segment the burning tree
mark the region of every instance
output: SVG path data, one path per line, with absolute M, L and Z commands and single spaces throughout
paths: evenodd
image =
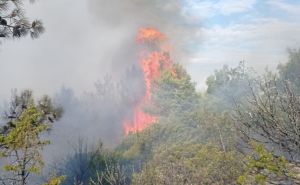
M 141 67 L 144 74 L 145 92 L 144 96 L 134 105 L 133 115 L 131 119 L 124 121 L 124 128 L 125 134 L 132 132 L 136 132 L 140 131 L 144 129 L 153 123 L 157 121 L 158 118 L 149 114 L 144 111 L 144 106 L 148 104 L 151 99 L 151 92 L 152 86 L 151 84 L 154 79 L 159 77 L 162 71 L 167 69 L 172 71 L 172 61 L 169 54 L 170 48 L 167 37 L 161 33 L 157 30 L 152 28 L 141 28 L 136 38 L 136 40 L 139 45 L 141 49 L 140 54 L 140 59 L 139 63 Z

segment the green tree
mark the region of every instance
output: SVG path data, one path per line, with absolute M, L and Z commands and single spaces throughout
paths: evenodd
M 42 22 L 39 20 L 35 20 L 31 22 L 29 21 L 25 15 L 25 14 L 23 6 L 24 0 L 0 0 L 0 38 L 17 37 L 22 37 L 27 35 L 28 33 L 33 38 L 37 38 L 40 34 L 44 32 L 44 28 Z M 33 2 L 33 0 L 29 1 Z
M 65 177 L 63 176 L 59 176 L 61 177 L 56 177 L 52 178 L 46 183 L 43 185 L 59 185 L 64 181 Z
M 51 142 L 42 136 L 51 128 L 51 123 L 58 120 L 61 116 L 62 112 L 61 108 L 54 107 L 49 97 L 45 96 L 36 104 L 33 98 L 31 91 L 25 90 L 20 95 L 14 94 L 9 108 L 5 115 L 9 121 L 5 125 L 1 127 L 0 138 L 0 150 L 1 158 L 5 164 L 3 165 L 4 175 L 1 179 L 3 184 L 19 184 L 24 185 L 29 183 L 28 179 L 31 174 L 40 174 L 44 164 L 42 156 L 43 148 Z
M 152 99 L 151 100 L 153 105 L 149 107 L 149 111 L 153 114 L 158 115 L 160 118 L 161 122 L 165 122 L 167 120 L 191 125 L 195 125 L 193 115 L 197 109 L 199 104 L 199 95 L 195 89 L 195 83 L 191 82 L 191 78 L 183 67 L 178 64 L 174 64 L 174 71 L 167 70 L 162 73 L 160 77 L 153 81 Z
M 212 95 L 219 100 L 218 106 L 220 111 L 228 110 L 232 110 L 235 104 L 235 102 L 240 101 L 248 94 L 249 88 L 248 84 L 254 81 L 253 73 L 254 73 L 252 69 L 246 67 L 244 62 L 242 60 L 237 67 L 233 68 L 229 68 L 228 66 L 224 66 L 221 70 L 216 70 L 214 74 L 208 77 L 206 81 L 207 86 L 207 94 Z
M 300 86 L 300 49 L 296 50 L 297 49 L 289 49 L 288 51 L 289 55 L 289 59 L 287 63 L 279 65 L 278 67 L 280 78 L 280 80 L 287 81 L 291 82 L 292 83 L 297 87 L 299 88 Z
M 234 121 L 231 116 L 228 112 L 220 112 L 213 110 L 216 108 L 211 108 L 209 104 L 214 103 L 216 104 L 212 105 L 218 108 L 218 102 L 214 102 L 212 97 L 209 96 L 209 100 L 201 100 L 204 101 L 199 108 L 197 112 L 197 118 L 198 132 L 201 143 L 214 145 L 218 147 L 224 151 L 231 151 L 235 150 L 237 137 L 235 128 Z
M 175 142 L 180 143 L 180 141 L 188 142 L 195 141 L 203 143 L 207 143 L 216 144 L 226 150 L 227 147 L 233 148 L 232 147 L 234 140 L 234 120 L 231 119 L 229 113 L 218 111 L 220 103 L 215 96 L 208 94 L 203 94 L 202 96 L 195 90 L 195 83 L 192 82 L 190 76 L 182 66 L 178 65 L 174 65 L 174 72 L 170 71 L 166 71 L 157 79 L 153 82 L 154 90 L 153 88 L 152 98 L 154 113 L 159 116 L 160 120 L 159 122 L 166 125 L 161 127 L 160 129 L 165 131 L 164 135 L 156 138 L 168 138 L 169 142 Z M 157 135 L 162 131 L 156 131 L 153 135 Z M 239 71 L 235 76 L 242 75 Z
M 2 126 L 0 128 L 0 133 L 5 135 L 8 132 L 12 129 L 15 128 L 15 122 L 20 119 L 20 116 L 24 113 L 22 112 L 26 111 L 28 107 L 33 105 L 42 113 L 40 123 L 47 122 L 47 124 L 50 124 L 60 119 L 63 113 L 63 109 L 59 106 L 55 106 L 55 105 L 49 96 L 46 95 L 39 99 L 36 104 L 33 96 L 33 92 L 30 90 L 25 90 L 20 93 L 18 93 L 15 89 L 12 93 L 11 99 L 7 108 L 4 114 L 3 118 L 6 123 Z
M 292 175 L 290 170 L 284 157 L 274 157 L 272 153 L 268 152 L 263 145 L 255 143 L 252 140 L 251 145 L 253 149 L 253 153 L 246 157 L 246 164 L 244 174 L 240 176 L 237 180 L 238 184 L 244 185 L 255 184 L 264 185 L 268 182 L 280 182 L 280 184 L 286 181 L 291 180 Z
M 161 148 L 156 151 L 152 159 L 145 164 L 141 172 L 134 174 L 133 179 L 133 184 L 136 185 L 142 184 L 147 185 L 158 185 L 162 184 L 167 185 L 182 185 L 186 184 L 197 185 L 203 185 L 207 184 L 220 185 L 235 184 L 235 180 L 242 172 L 243 165 L 240 162 L 240 156 L 233 152 L 224 152 L 215 147 L 196 144 L 194 142 L 186 145 L 169 147 L 168 149 Z
M 153 82 L 152 100 L 152 104 L 147 110 L 159 117 L 159 121 L 155 124 L 139 133 L 128 136 L 119 147 L 118 149 L 123 151 L 123 157 L 130 158 L 136 172 L 133 176 L 133 184 L 228 184 L 235 183 L 235 179 L 239 176 L 242 164 L 237 161 L 242 158 L 233 151 L 234 131 L 233 121 L 228 113 L 222 113 L 215 111 L 214 107 L 218 105 L 211 101 L 211 97 L 206 95 L 200 96 L 195 89 L 195 85 L 187 73 L 182 66 L 174 65 L 175 71 L 164 71 L 161 76 Z M 227 161 L 222 164 L 221 160 Z M 197 157 L 195 152 L 199 152 Z M 229 177 L 225 181 L 225 176 Z
M 65 159 L 62 163 L 57 165 L 56 169 L 53 171 L 57 171 L 59 175 L 65 176 L 64 181 L 60 184 L 65 185 L 73 184 L 78 185 L 86 184 L 97 185 L 122 185 L 129 184 L 130 179 L 128 175 L 128 170 L 131 170 L 124 165 L 123 158 L 118 154 L 114 152 L 108 150 L 104 148 L 102 143 L 100 142 L 96 145 L 89 146 L 80 139 L 78 145 L 74 147 L 74 152 Z

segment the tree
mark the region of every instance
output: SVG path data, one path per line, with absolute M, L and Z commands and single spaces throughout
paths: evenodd
M 35 101 L 33 97 L 33 92 L 30 90 L 25 90 L 18 94 L 18 93 L 15 89 L 12 93 L 12 95 L 11 100 L 7 109 L 4 113 L 4 121 L 6 121 L 6 124 L 0 128 L 0 132 L 1 134 L 5 134 L 15 127 L 15 121 L 19 120 L 20 116 L 22 115 L 24 111 L 26 111 L 28 107 L 33 105 L 42 113 L 40 123 L 47 122 L 47 124 L 50 124 L 54 122 L 59 120 L 62 117 L 63 111 L 62 107 L 58 106 L 55 106 L 50 97 L 46 95 L 44 96 L 39 100 L 38 100 L 36 104 Z
M 93 168 L 94 160 L 104 154 L 102 154 L 103 150 L 101 142 L 100 145 L 94 148 L 94 146 L 92 149 L 88 148 L 87 144 L 84 144 L 83 140 L 79 138 L 78 145 L 74 147 L 74 152 L 68 156 L 64 159 L 62 164 L 58 165 L 55 170 L 58 171 L 59 175 L 65 175 L 66 177 L 63 183 L 61 184 L 73 184 L 75 185 L 88 184 L 89 181 L 93 176 L 96 172 L 94 171 L 97 171 Z
M 6 112 L 5 116 L 8 121 L 0 130 L 0 157 L 4 160 L 5 164 L 3 168 L 6 175 L 0 178 L 3 184 L 17 184 L 23 185 L 28 184 L 28 179 L 31 174 L 40 174 L 41 171 L 44 164 L 42 157 L 42 149 L 51 142 L 42 137 L 50 128 L 52 123 L 60 118 L 62 114 L 62 109 L 53 105 L 49 97 L 45 96 L 36 104 L 33 98 L 31 91 L 25 90 L 19 95 L 14 92 L 13 97 L 7 112 Z
M 146 185 L 157 185 L 161 184 L 168 185 L 182 185 L 193 184 L 203 185 L 208 184 L 219 185 L 236 184 L 235 180 L 242 172 L 243 165 L 240 162 L 240 157 L 234 152 L 224 152 L 215 147 L 196 144 L 194 142 L 180 146 L 174 146 L 170 147 L 166 150 L 163 148 L 158 149 L 155 153 L 152 160 L 148 161 L 143 167 L 141 172 L 134 174 L 133 179 L 133 185 L 137 185 L 141 184 Z
M 45 185 L 61 185 L 64 180 L 65 180 L 65 176 L 61 176 L 57 177 L 56 175 L 52 175 L 48 181 L 49 182 L 42 184 Z
M 164 71 L 160 77 L 153 82 L 152 105 L 149 109 L 160 118 L 160 123 L 165 124 L 165 126 L 161 126 L 160 130 L 168 130 L 162 136 L 156 138 L 172 138 L 173 142 L 187 141 L 191 142 L 192 140 L 203 143 L 213 143 L 219 145 L 225 150 L 233 145 L 234 139 L 234 126 L 233 121 L 228 113 L 216 111 L 221 103 L 213 96 L 209 94 L 200 95 L 196 90 L 195 83 L 192 82 L 190 77 L 183 67 L 179 65 L 174 65 L 174 71 Z M 157 135 L 162 131 L 155 131 L 153 135 Z M 244 76 L 238 72 L 235 76 Z
M 212 98 L 205 95 L 202 97 L 196 92 L 195 85 L 183 67 L 179 65 L 174 65 L 174 71 L 164 71 L 161 76 L 154 80 L 152 87 L 152 100 L 151 105 L 145 110 L 159 117 L 159 121 L 141 132 L 134 135 L 129 135 L 118 148 L 125 158 L 130 158 L 136 172 L 133 178 L 133 184 L 219 184 L 230 184 L 240 175 L 233 170 L 242 168 L 235 160 L 233 156 L 238 157 L 232 149 L 234 137 L 233 121 L 228 114 L 214 111 L 210 106 L 219 106 L 213 103 L 207 104 Z M 198 166 L 191 166 L 194 164 L 202 164 Z M 221 163 L 225 158 L 229 160 Z M 197 158 L 201 155 L 204 158 Z M 211 143 L 214 147 L 209 146 Z
M 60 164 L 56 167 L 55 171 L 58 171 L 59 175 L 66 176 L 62 185 L 66 184 L 67 185 L 71 184 L 78 185 L 86 184 L 97 185 L 120 185 L 129 184 L 129 179 L 128 172 L 129 168 L 128 168 L 123 164 L 122 157 L 114 152 L 109 151 L 104 148 L 102 143 L 100 142 L 95 146 L 88 147 L 83 141 L 84 140 L 80 139 L 78 145 L 74 149 L 74 153 L 69 156 Z
M 197 136 L 201 138 L 201 143 L 208 143 L 220 148 L 224 151 L 231 151 L 235 150 L 237 137 L 236 136 L 236 131 L 234 125 L 234 121 L 231 116 L 228 112 L 218 112 L 213 109 L 209 107 L 211 103 L 215 103 L 214 106 L 218 107 L 218 103 L 214 102 L 209 102 L 213 100 L 212 96 L 208 98 L 211 98 L 208 100 L 204 100 L 203 105 L 202 103 L 197 112 L 198 132 L 198 134 L 201 136 Z
M 279 65 L 278 67 L 280 78 L 281 80 L 285 80 L 295 84 L 295 86 L 299 88 L 300 86 L 300 49 L 296 50 L 297 49 L 289 49 L 288 51 L 289 55 L 289 59 L 287 63 Z
M 153 81 L 153 87 L 152 91 L 151 104 L 147 110 L 151 113 L 160 117 L 161 123 L 171 119 L 176 122 L 180 122 L 184 124 L 194 125 L 195 127 L 195 122 L 192 114 L 196 114 L 195 113 L 199 105 L 199 94 L 196 92 L 195 85 L 191 80 L 191 78 L 183 67 L 177 64 L 172 67 L 174 67 L 174 71 L 167 70 L 162 73 L 160 77 Z
M 295 161 L 300 159 L 300 103 L 300 96 L 299 91 L 295 89 L 293 85 L 287 81 L 282 81 L 275 75 L 269 72 L 269 73 L 255 83 L 258 84 L 258 89 L 250 85 L 251 91 L 245 102 L 237 104 L 235 117 L 237 122 L 236 126 L 239 131 L 240 138 L 247 144 L 251 139 L 265 145 L 267 149 L 274 150 L 274 155 L 284 155 L 287 159 Z
M 30 34 L 31 38 L 38 38 L 40 34 L 44 32 L 44 28 L 42 22 L 39 20 L 35 20 L 31 22 L 28 20 L 23 9 L 23 4 L 24 0 L 0 0 L 0 38 L 17 37 L 22 37 L 28 35 L 26 34 Z M 33 0 L 29 1 L 33 2 Z
M 264 185 L 268 182 L 272 184 L 278 184 L 279 181 L 281 185 L 285 181 L 289 181 L 290 185 L 292 178 L 291 168 L 290 170 L 285 159 L 285 158 L 281 156 L 277 158 L 273 156 L 273 154 L 269 152 L 265 149 L 263 145 L 255 143 L 256 142 L 251 142 L 251 147 L 253 148 L 253 152 L 246 157 L 246 164 L 244 172 L 237 180 L 238 184 L 244 185 L 255 184 Z
M 99 172 L 98 170 L 96 173 L 96 178 L 90 180 L 90 185 L 125 185 L 129 184 L 129 180 L 126 173 L 125 167 L 120 164 L 113 161 L 106 161 L 105 167 L 106 166 L 105 170 Z
M 225 66 L 220 70 L 215 71 L 215 73 L 207 78 L 206 82 L 207 86 L 207 93 L 219 99 L 220 103 L 219 104 L 219 110 L 223 111 L 224 110 L 232 109 L 236 101 L 239 101 L 243 99 L 249 90 L 248 84 L 254 80 L 253 75 L 254 72 L 249 68 L 246 67 L 244 62 L 242 60 L 236 68 L 230 68 L 227 66 Z

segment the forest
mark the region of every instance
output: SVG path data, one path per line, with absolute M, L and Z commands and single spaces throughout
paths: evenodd
M 54 96 L 46 95 L 40 97 L 35 95 L 35 91 L 30 89 L 11 90 L 11 97 L 3 107 L 0 118 L 0 184 L 7 185 L 149 185 L 265 185 L 277 184 L 288 185 L 300 184 L 300 50 L 296 48 L 287 50 L 288 59 L 274 70 L 265 69 L 263 73 L 259 73 L 253 68 L 247 65 L 248 61 L 239 61 L 234 68 L 227 65 L 216 67 L 215 71 L 206 78 L 206 90 L 199 90 L 182 62 L 171 56 L 167 36 L 155 29 L 147 27 L 139 30 L 136 39 L 140 47 L 138 51 L 142 53 L 141 63 L 130 65 L 118 80 L 109 74 L 95 82 L 95 91 L 87 93 L 80 98 L 75 95 L 71 88 L 63 87 Z M 41 38 L 45 29 L 41 21 L 27 21 L 22 8 L 22 0 L 0 0 L 0 39 L 20 39 L 16 42 L 22 42 L 29 34 L 33 40 Z M 55 135 L 58 130 L 66 135 L 71 135 L 84 127 L 84 136 L 72 138 L 72 144 L 67 145 Z M 13 4 L 16 9 L 10 10 L 9 3 Z M 5 43 L 1 43 L 1 47 L 5 50 Z M 58 157 L 50 160 L 56 153 Z

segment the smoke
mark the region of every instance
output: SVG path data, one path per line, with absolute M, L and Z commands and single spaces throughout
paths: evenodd
M 124 134 L 122 124 L 124 118 L 131 114 L 132 107 L 143 94 L 145 89 L 142 73 L 138 61 L 138 50 L 135 38 L 140 27 L 153 27 L 165 34 L 173 47 L 171 57 L 181 59 L 187 56 L 188 52 L 186 49 L 187 40 L 194 40 L 198 38 L 191 39 L 198 32 L 197 28 L 184 13 L 182 1 L 178 0 L 153 1 L 143 0 L 89 0 L 87 6 L 92 18 L 92 23 L 100 33 L 92 37 L 104 37 L 107 43 L 107 48 L 103 51 L 99 51 L 101 58 L 100 65 L 106 68 L 109 64 L 108 76 L 97 81 L 94 91 L 90 91 L 79 96 L 70 88 L 62 88 L 56 95 L 56 100 L 65 108 L 65 114 L 62 120 L 58 123 L 53 132 L 54 146 L 60 147 L 62 152 L 65 150 L 63 142 L 76 142 L 78 137 L 88 138 L 89 140 L 102 139 L 107 146 L 114 146 L 119 142 Z M 100 46 L 105 43 L 99 43 Z
M 125 117 L 128 117 L 134 105 L 141 97 L 144 93 L 143 78 L 141 70 L 134 66 L 130 66 L 118 81 L 108 75 L 99 80 L 95 84 L 95 90 L 92 92 L 87 92 L 78 97 L 71 88 L 63 87 L 61 89 L 54 97 L 56 103 L 64 108 L 64 114 L 61 120 L 55 124 L 50 135 L 52 143 L 46 150 L 45 154 L 48 161 L 56 160 L 64 156 L 73 151 L 73 146 L 75 146 L 80 138 L 82 138 L 89 143 L 93 143 L 100 141 L 104 143 L 107 148 L 112 148 L 119 144 L 124 135 L 124 132 L 122 123 Z
M 19 43 L 6 43 L 6 48 L 1 54 L 2 59 L 0 63 L 9 60 L 1 71 L 3 89 L 19 88 L 24 89 L 29 88 L 38 94 L 54 94 L 55 101 L 63 107 L 65 111 L 63 118 L 55 124 L 50 135 L 52 143 L 45 152 L 45 157 L 48 162 L 58 159 L 72 151 L 72 146 L 76 145 L 79 137 L 92 141 L 100 139 L 109 147 L 116 146 L 124 136 L 122 123 L 125 118 L 132 114 L 132 107 L 141 97 L 145 91 L 142 72 L 138 64 L 139 57 L 135 37 L 140 27 L 153 27 L 165 34 L 173 47 L 171 57 L 176 58 L 175 62 L 182 62 L 189 54 L 186 46 L 191 40 L 196 41 L 199 32 L 198 28 L 185 14 L 182 1 L 178 0 L 108 0 L 91 0 L 74 2 L 70 0 L 42 1 L 30 6 L 29 12 L 33 13 L 32 17 L 39 17 L 44 21 L 47 31 L 41 38 L 35 41 L 23 40 Z M 9 82 L 3 80 L 14 70 L 16 74 Z M 65 5 L 67 9 L 56 9 Z M 66 86 L 58 90 L 61 85 Z M 91 84 L 96 84 L 93 88 Z
M 109 65 L 108 76 L 101 79 L 97 82 L 94 91 L 87 92 L 79 97 L 74 94 L 73 89 L 63 88 L 56 95 L 57 102 L 61 104 L 65 109 L 65 113 L 64 117 L 58 125 L 56 130 L 69 140 L 76 141 L 72 136 L 79 136 L 91 139 L 102 139 L 106 145 L 115 146 L 121 139 L 124 133 L 123 132 L 122 122 L 124 118 L 131 114 L 132 107 L 143 94 L 145 90 L 145 85 L 143 81 L 143 75 L 138 62 L 138 50 L 135 38 L 140 27 L 153 27 L 159 30 L 167 36 L 173 47 L 171 57 L 177 58 L 184 58 L 188 52 L 184 46 L 197 31 L 197 27 L 193 25 L 184 13 L 182 1 L 176 0 L 170 0 L 162 1 L 156 0 L 152 1 L 142 0 L 88 0 L 88 8 L 92 17 L 92 22 L 100 32 L 93 37 L 105 37 L 109 47 L 104 52 L 98 51 L 102 55 L 100 64 L 107 68 L 107 64 Z M 59 136 L 55 135 L 54 139 L 59 140 Z M 68 129 L 71 133 L 65 133 Z
M 126 47 L 132 47 L 134 48 L 132 40 L 140 27 L 152 27 L 157 29 L 167 35 L 173 47 L 173 57 L 177 59 L 177 62 L 181 62 L 189 56 L 190 51 L 188 50 L 192 41 L 195 42 L 199 39 L 199 25 L 194 22 L 191 17 L 186 15 L 184 1 L 178 0 L 154 0 L 150 1 L 146 0 L 112 0 L 108 1 L 104 0 L 89 0 L 89 8 L 93 17 L 93 22 L 97 25 L 103 28 L 107 28 L 112 30 L 116 30 L 116 34 L 124 34 L 128 33 L 121 45 L 125 43 Z M 131 42 L 127 42 L 129 37 Z

